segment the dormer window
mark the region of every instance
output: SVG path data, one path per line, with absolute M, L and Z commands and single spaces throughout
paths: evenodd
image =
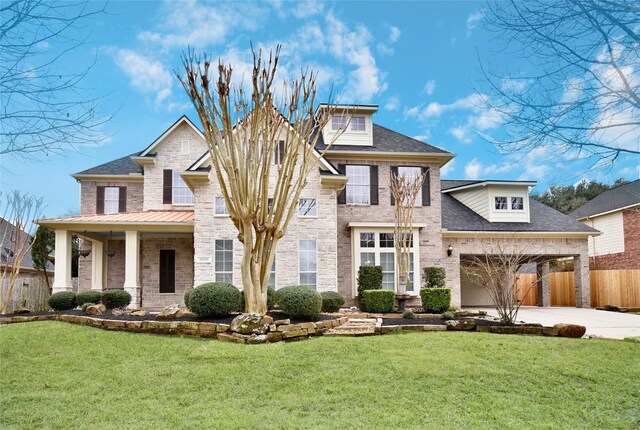
M 511 197 L 511 209 L 514 210 L 524 210 L 524 201 L 523 197 Z
M 353 116 L 350 123 L 351 127 L 351 131 L 365 131 L 365 117 L 363 116 Z
M 498 210 L 508 210 L 508 201 L 507 197 L 495 197 L 495 209 Z
M 348 118 L 346 116 L 342 115 L 334 115 L 332 118 L 332 130 L 336 131 L 338 130 L 345 129 L 346 127 Z
M 524 197 L 516 197 L 496 196 L 495 199 L 495 210 L 501 210 L 508 211 L 506 210 L 520 211 L 524 210 Z

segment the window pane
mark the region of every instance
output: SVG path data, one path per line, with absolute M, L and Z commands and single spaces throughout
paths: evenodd
M 507 197 L 495 197 L 495 209 L 498 210 L 506 210 L 508 209 L 507 204 Z
M 523 210 L 523 198 L 521 197 L 512 197 L 511 200 L 511 209 L 514 210 Z
M 360 265 L 363 266 L 374 266 L 375 264 L 375 253 L 364 252 L 360 254 Z
M 104 214 L 113 214 L 119 212 L 119 187 L 105 187 L 104 208 Z
M 382 266 L 383 274 L 383 280 L 382 285 L 383 289 L 394 290 L 395 266 L 395 253 L 380 253 L 380 265 Z
M 305 285 L 316 288 L 317 255 L 316 250 L 316 240 L 299 240 L 299 272 L 301 285 Z
M 380 233 L 380 247 L 383 248 L 393 248 L 395 247 L 394 242 L 394 233 Z
M 351 120 L 351 130 L 354 131 L 365 131 L 365 117 L 361 116 L 353 116 Z
M 362 205 L 366 205 L 370 204 L 370 175 L 369 166 L 346 165 L 345 173 L 348 178 L 348 182 L 346 188 L 346 200 L 347 204 Z
M 334 115 L 332 118 L 332 130 L 338 130 L 342 128 L 345 128 L 347 123 L 347 117 L 342 115 Z
M 271 270 L 268 282 L 268 286 L 275 288 L 276 286 L 276 281 L 275 283 L 276 277 L 276 260 L 274 259 Z
M 214 257 L 215 261 L 214 265 L 216 282 L 225 282 L 232 283 L 233 279 L 233 240 L 215 240 L 215 246 Z
M 216 197 L 215 200 L 215 214 L 218 215 L 228 215 L 228 211 L 224 197 Z
M 317 210 L 316 199 L 299 199 L 299 216 L 317 216 Z
M 398 177 L 402 177 L 402 176 L 406 177 L 409 181 L 414 179 L 421 174 L 421 167 L 404 167 L 400 166 L 402 167 L 398 167 Z M 415 202 L 415 206 L 422 206 L 422 193 L 419 191 Z
M 180 176 L 178 170 L 173 170 L 172 175 L 172 204 L 191 205 L 195 203 L 195 198 L 193 194 L 184 181 Z
M 371 248 L 375 247 L 375 233 L 360 233 L 360 246 L 362 247 Z

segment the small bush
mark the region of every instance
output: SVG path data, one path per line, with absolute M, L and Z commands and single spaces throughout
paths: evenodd
M 382 289 L 383 272 L 381 266 L 360 266 L 358 271 L 357 284 L 358 297 L 360 306 L 362 309 L 366 309 L 366 305 L 364 301 L 363 291 L 372 290 L 377 290 Z
M 331 291 L 327 292 L 321 292 L 322 302 L 322 312 L 338 312 L 341 306 L 345 304 L 345 298 L 336 292 Z
M 102 291 L 88 290 L 90 291 L 85 291 L 81 292 L 76 295 L 76 302 L 78 305 L 87 303 L 96 304 L 100 303 Z
M 101 303 L 107 308 L 105 309 L 123 308 L 127 307 L 131 302 L 132 298 L 129 293 L 122 289 L 109 289 L 102 292 L 101 299 Z
M 455 319 L 455 315 L 454 313 L 450 311 L 447 311 L 442 313 L 441 318 L 443 320 L 451 320 Z
M 202 317 L 216 317 L 225 316 L 239 309 L 241 296 L 240 292 L 234 285 L 226 283 L 215 282 L 200 285 L 192 290 L 188 297 L 189 303 L 189 309 L 194 313 Z
M 446 273 L 443 267 L 432 266 L 434 267 L 427 267 L 423 268 L 423 276 L 424 284 L 425 288 L 445 288 Z
M 184 295 L 184 303 L 187 308 L 190 309 L 189 304 L 189 297 L 193 289 L 190 289 L 186 291 Z
M 64 291 L 58 292 L 50 296 L 47 302 L 52 309 L 56 311 L 70 310 L 76 308 L 76 293 L 69 291 Z
M 415 313 L 411 310 L 407 310 L 402 314 L 402 318 L 409 319 L 415 319 L 416 317 Z
M 320 314 L 322 307 L 322 298 L 320 294 L 310 287 L 299 285 L 285 287 L 277 291 L 277 301 L 282 310 L 292 318 L 311 319 L 315 318 Z
M 277 294 L 275 289 L 271 287 L 268 287 L 267 292 L 267 311 L 273 310 L 276 306 L 277 302 L 276 297 Z M 245 308 L 245 300 L 244 291 L 241 291 L 241 299 L 240 304 L 238 310 L 240 312 L 244 312 Z
M 390 290 L 385 290 L 379 289 L 377 290 L 369 290 L 363 291 L 363 296 L 367 313 L 368 312 L 376 312 L 381 313 L 393 311 L 395 303 L 395 293 Z
M 82 310 L 85 314 L 86 312 L 88 307 L 91 306 L 95 305 L 96 303 L 89 302 L 85 302 L 81 307 Z
M 427 312 L 434 313 L 441 313 L 446 311 L 450 308 L 451 294 L 451 290 L 447 288 L 424 288 L 420 290 L 420 295 L 422 302 L 423 309 Z

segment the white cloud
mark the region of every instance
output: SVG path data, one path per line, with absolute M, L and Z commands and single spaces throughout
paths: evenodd
M 387 101 L 384 106 L 385 110 L 393 111 L 398 109 L 400 104 L 399 100 L 397 96 L 391 96 Z
M 464 167 L 465 177 L 468 179 L 477 179 L 483 166 L 478 162 L 477 158 L 473 158 L 470 162 L 466 164 L 465 169 Z
M 436 85 L 436 81 L 434 80 L 428 80 L 424 87 L 424 91 L 427 95 L 431 95 L 434 93 Z
M 479 22 L 483 19 L 484 15 L 481 11 L 477 11 L 472 13 L 468 16 L 468 17 L 466 21 L 467 35 L 467 37 L 470 37 L 473 31 L 477 26 Z
M 159 61 L 151 59 L 133 51 L 126 49 L 119 49 L 114 54 L 114 59 L 119 68 L 129 76 L 132 86 L 141 92 L 154 95 L 155 102 L 159 103 L 168 98 L 172 94 L 173 79 L 172 75 L 163 64 Z
M 394 26 L 391 26 L 389 30 L 390 30 L 389 39 L 390 43 L 395 43 L 400 38 L 401 32 L 399 28 Z
M 290 8 L 291 14 L 297 18 L 305 18 L 322 13 L 324 9 L 324 4 L 320 1 L 303 1 L 301 2 L 291 3 L 289 2 L 285 3 L 285 7 Z M 295 4 L 295 7 L 291 8 L 290 6 Z
M 413 106 L 415 107 L 408 108 L 404 110 L 404 116 L 406 117 L 413 118 L 418 117 L 418 116 L 420 112 L 420 107 L 418 106 Z
M 470 143 L 471 139 L 468 135 L 468 129 L 464 127 L 454 127 L 449 129 L 449 133 L 453 136 L 458 140 L 464 143 Z
M 455 163 L 456 163 L 455 159 L 453 159 L 450 161 L 440 169 L 441 176 L 445 176 L 449 174 L 454 170 L 455 170 Z

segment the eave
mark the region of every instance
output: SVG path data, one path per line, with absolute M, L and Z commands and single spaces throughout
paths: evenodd
M 443 230 L 442 235 L 443 238 L 475 238 L 479 237 L 486 238 L 490 237 L 497 238 L 586 238 L 601 235 L 601 232 L 554 232 L 532 231 L 455 231 Z
M 144 180 L 144 176 L 139 173 L 134 173 L 136 174 L 118 175 L 89 174 L 85 175 L 81 174 L 75 174 L 71 176 L 78 181 L 111 181 L 134 182 L 141 182 Z
M 403 152 L 360 151 L 343 151 L 336 149 L 331 149 L 338 145 L 335 145 L 324 152 L 325 159 L 334 160 L 364 160 L 387 161 L 410 161 L 434 162 L 441 166 L 445 164 L 456 156 L 450 153 L 440 154 L 442 153 L 425 153 Z

